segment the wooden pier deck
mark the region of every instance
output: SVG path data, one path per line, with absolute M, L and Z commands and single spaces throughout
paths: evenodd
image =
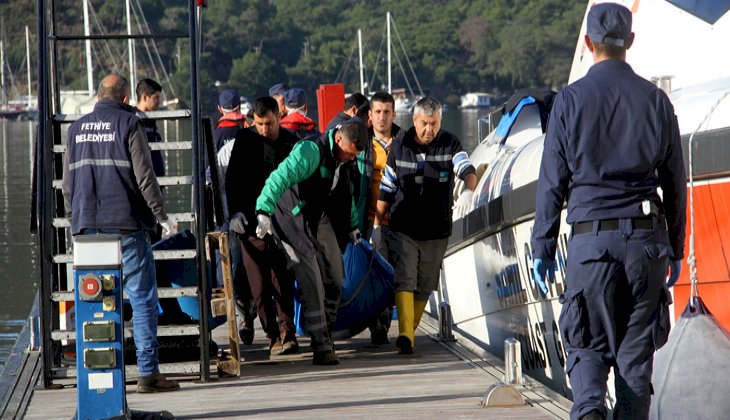
M 568 418 L 569 402 L 534 382 L 518 388 L 529 404 L 519 407 L 505 408 L 481 407 L 480 402 L 488 387 L 501 379 L 502 369 L 498 360 L 472 347 L 462 338 L 454 343 L 442 343 L 432 338 L 437 331 L 434 319 L 425 319 L 417 333 L 416 353 L 412 355 L 398 355 L 394 345 L 372 346 L 367 331 L 351 339 L 335 342 L 341 363 L 336 366 L 313 366 L 307 339 L 300 339 L 301 354 L 268 358 L 268 346 L 261 330 L 257 331 L 256 339 L 251 346 L 242 346 L 242 377 L 223 378 L 204 383 L 188 378 L 181 378 L 181 391 L 162 394 L 137 394 L 134 379 L 128 377 L 127 398 L 131 410 L 157 411 L 166 410 L 179 419 L 233 419 L 237 418 L 316 419 L 437 418 L 536 419 Z M 76 405 L 76 387 L 68 386 L 58 390 L 35 390 L 23 419 L 73 418 Z M 222 343 L 224 330 L 219 327 L 213 334 L 217 342 Z M 397 322 L 393 322 L 390 338 L 397 336 Z

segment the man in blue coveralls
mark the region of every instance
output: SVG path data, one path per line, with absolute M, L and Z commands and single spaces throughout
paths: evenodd
M 571 419 L 604 419 L 607 414 L 605 400 L 609 368 L 614 368 L 616 399 L 613 418 L 644 419 L 648 417 L 652 389 L 651 384 L 653 353 L 666 342 L 669 330 L 668 305 L 672 302 L 668 290 L 678 278 L 684 253 L 686 210 L 686 179 L 677 121 L 673 107 L 665 93 L 636 74 L 625 61 L 626 51 L 634 41 L 631 12 L 622 5 L 604 3 L 593 6 L 588 13 L 585 42 L 595 61 L 585 77 L 566 87 L 556 96 L 548 124 L 537 190 L 535 222 L 532 237 L 534 279 L 544 295 L 548 293 L 547 281 L 554 280 L 556 245 L 563 202 L 568 201 L 567 220 L 572 226 L 568 250 L 566 289 L 560 300 L 563 305 L 559 320 L 560 330 L 567 352 L 566 370 L 570 378 L 574 398 Z M 662 188 L 663 198 L 656 191 Z

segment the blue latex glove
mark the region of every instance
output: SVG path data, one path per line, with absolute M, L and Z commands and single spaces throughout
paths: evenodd
M 682 267 L 681 260 L 669 260 L 669 274 L 667 280 L 667 286 L 672 287 L 675 285 L 679 278 L 681 271 Z
M 556 261 L 552 260 L 545 260 L 538 258 L 533 260 L 533 277 L 537 286 L 538 286 L 544 297 L 548 291 L 546 280 L 553 284 L 555 280 Z

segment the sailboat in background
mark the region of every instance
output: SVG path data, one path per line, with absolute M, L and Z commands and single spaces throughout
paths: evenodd
M 91 112 L 96 102 L 96 97 L 93 73 L 91 39 L 84 40 L 87 76 L 87 89 L 80 91 L 60 91 L 60 109 L 62 114 L 83 114 Z M 153 40 L 149 46 L 146 38 L 143 43 L 157 81 L 162 82 L 164 77 L 162 108 L 178 103 L 175 92 Z M 140 34 L 147 34 L 151 33 L 142 9 L 139 0 L 126 0 L 126 25 L 127 35 L 132 35 L 133 18 Z M 134 88 L 137 83 L 137 72 L 138 66 L 135 43 L 135 39 L 128 39 L 127 45 L 128 66 L 126 70 L 114 63 L 115 71 L 128 70 L 130 85 Z M 105 31 L 98 21 L 88 0 L 83 0 L 84 34 L 87 37 L 91 35 L 90 22 L 90 15 L 94 18 L 98 31 L 103 35 Z M 130 104 L 136 104 L 135 98 L 130 98 Z M 110 51 L 107 51 L 113 62 L 114 58 Z M 158 74 L 158 68 L 162 70 L 162 74 Z M 168 90 L 171 95 L 167 95 Z
M 387 48 L 386 62 L 387 86 L 384 82 L 379 90 L 385 90 L 393 95 L 395 102 L 395 112 L 400 113 L 410 113 L 417 100 L 423 97 L 424 93 L 406 51 L 391 14 L 387 11 L 386 18 L 386 27 L 377 52 L 375 63 L 380 63 L 383 41 L 385 41 Z M 358 29 L 357 47 L 359 54 L 360 93 L 371 96 L 374 92 L 373 87 L 377 73 L 378 65 L 373 66 L 373 72 L 369 82 L 364 81 L 364 69 L 362 39 L 362 31 Z M 392 58 L 393 54 L 406 84 L 406 88 L 393 88 L 392 65 Z M 336 79 L 336 83 L 347 79 L 347 71 L 353 60 L 355 46 L 353 46 L 347 61 L 343 66 Z M 403 59 L 392 47 L 391 24 L 398 41 Z M 410 74 L 405 72 L 404 60 Z M 412 77 L 414 84 L 409 81 Z
M 31 71 L 30 62 L 30 50 L 29 31 L 28 26 L 25 27 L 26 49 L 26 56 L 25 58 L 27 74 L 27 96 L 16 95 L 17 99 L 10 100 L 8 96 L 8 87 L 14 85 L 14 78 L 5 57 L 4 43 L 0 39 L 0 119 L 33 119 L 37 117 L 37 98 L 32 95 Z M 7 66 L 8 71 L 9 81 L 6 77 L 5 70 Z
M 417 100 L 424 96 L 424 94 L 407 54 L 401 38 L 390 12 L 387 12 L 386 17 L 387 47 L 388 79 L 388 90 L 393 96 L 395 100 L 395 109 L 396 113 L 410 113 Z M 403 75 L 407 88 L 393 89 L 392 84 L 392 65 L 391 56 L 392 48 L 391 23 L 397 37 L 407 65 L 414 80 L 417 91 L 417 95 L 414 90 L 404 69 L 403 64 L 397 54 L 395 56 L 399 67 Z

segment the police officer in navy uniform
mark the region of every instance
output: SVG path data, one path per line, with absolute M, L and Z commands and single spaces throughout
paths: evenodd
M 163 238 L 177 232 L 177 223 L 166 213 L 164 199 L 155 175 L 145 129 L 134 108 L 129 106 L 130 84 L 125 78 L 112 73 L 100 82 L 93 112 L 82 117 L 69 127 L 63 178 L 63 190 L 66 207 L 70 212 L 72 235 L 79 235 L 103 233 L 121 235 L 124 287 L 133 309 L 134 339 L 136 345 L 139 375 L 137 393 L 148 393 L 174 391 L 180 388 L 177 382 L 166 379 L 159 371 L 157 335 L 158 303 L 155 268 L 149 236 L 157 220 L 163 228 Z
M 614 370 L 616 399 L 613 418 L 644 419 L 648 417 L 652 389 L 651 384 L 653 353 L 666 342 L 669 330 L 669 288 L 677 281 L 684 255 L 686 195 L 686 179 L 677 121 L 672 104 L 664 92 L 637 75 L 625 61 L 626 51 L 634 41 L 631 12 L 623 6 L 611 3 L 594 5 L 588 12 L 585 42 L 595 61 L 586 76 L 563 89 L 556 97 L 548 123 L 537 189 L 536 212 L 532 241 L 534 279 L 544 295 L 548 293 L 548 282 L 554 279 L 556 245 L 563 203 L 567 199 L 567 221 L 572 227 L 568 248 L 566 291 L 561 297 L 560 331 L 567 351 L 566 370 L 570 378 L 574 402 L 570 419 L 603 419 L 608 414 L 605 405 L 609 368 Z

